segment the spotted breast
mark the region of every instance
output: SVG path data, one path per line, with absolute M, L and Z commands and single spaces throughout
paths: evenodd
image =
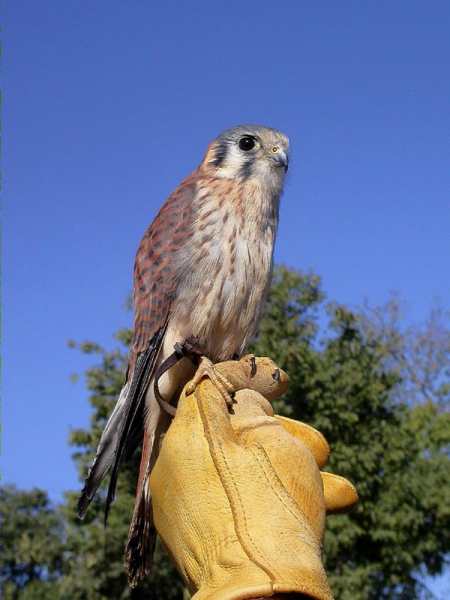
M 189 245 L 178 255 L 178 267 L 183 283 L 178 296 L 177 309 L 174 315 L 180 333 L 198 338 L 202 351 L 216 361 L 228 358 L 234 354 L 240 354 L 255 333 L 270 283 L 274 245 L 278 219 L 278 203 L 254 182 L 245 182 L 216 180 L 203 186 L 200 179 L 194 207 L 195 215 L 192 238 Z

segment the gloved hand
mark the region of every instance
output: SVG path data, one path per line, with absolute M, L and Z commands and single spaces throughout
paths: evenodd
M 239 391 L 235 394 L 234 414 L 230 415 L 219 391 L 208 379 L 203 379 L 191 395 L 182 392 L 175 418 L 162 442 L 160 454 L 150 478 L 155 526 L 196 600 L 232 600 L 268 597 L 281 593 L 298 592 L 319 600 L 332 599 L 321 559 L 321 548 L 326 511 L 338 511 L 351 506 L 358 500 L 356 490 L 346 479 L 318 470 L 327 462 L 329 446 L 321 433 L 303 423 L 274 415 L 267 398 L 274 399 L 287 389 L 287 377 L 270 359 L 245 357 L 239 361 L 220 362 L 215 368 Z

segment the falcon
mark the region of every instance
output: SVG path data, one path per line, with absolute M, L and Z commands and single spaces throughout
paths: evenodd
M 242 125 L 225 131 L 211 142 L 201 163 L 168 198 L 144 235 L 137 252 L 134 270 L 134 329 L 126 380 L 114 409 L 106 425 L 78 503 L 78 514 L 82 519 L 106 473 L 111 472 L 105 508 L 105 522 L 114 497 L 120 462 L 142 444 L 141 463 L 134 510 L 126 551 L 126 560 L 131 585 L 136 584 L 150 569 L 156 535 L 152 521 L 151 497 L 148 484 L 149 475 L 157 457 L 159 440 L 169 425 L 174 402 L 184 385 L 195 375 L 194 382 L 206 374 L 214 381 L 228 402 L 227 382 L 216 373 L 212 363 L 240 357 L 256 331 L 270 284 L 281 194 L 288 165 L 289 140 L 283 133 L 271 128 L 254 125 Z

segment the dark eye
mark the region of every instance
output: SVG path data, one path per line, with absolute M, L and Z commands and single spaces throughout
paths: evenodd
M 243 136 L 239 141 L 239 146 L 241 150 L 245 151 L 249 151 L 255 147 L 255 140 L 253 137 L 249 136 Z

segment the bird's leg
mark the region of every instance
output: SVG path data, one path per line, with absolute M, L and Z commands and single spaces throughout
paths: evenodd
M 189 358 L 195 366 L 199 365 L 201 357 L 201 353 L 198 348 L 198 341 L 194 338 L 190 338 L 182 342 L 175 343 L 174 348 L 174 352 L 165 360 L 160 364 L 155 373 L 154 380 L 154 393 L 157 401 L 161 408 L 171 416 L 174 417 L 176 413 L 176 407 L 162 397 L 159 387 L 159 380 L 165 373 L 179 362 L 182 358 Z
M 176 409 L 162 398 L 159 392 L 158 382 L 161 375 L 184 357 L 189 358 L 198 368 L 193 378 L 186 386 L 186 395 L 193 393 L 197 385 L 204 377 L 208 377 L 219 391 L 231 413 L 234 402 L 234 387 L 228 380 L 228 379 L 217 370 L 211 360 L 202 355 L 196 338 L 190 338 L 181 343 L 177 342 L 174 347 L 174 352 L 160 366 L 155 375 L 155 384 L 154 386 L 156 398 L 161 407 L 172 416 L 174 416 Z M 256 372 L 256 364 L 252 363 L 252 377 Z
M 173 417 L 176 413 L 176 408 L 164 399 L 161 395 L 159 387 L 159 381 L 163 374 L 180 361 L 184 357 L 183 346 L 177 343 L 174 347 L 174 352 L 160 365 L 156 371 L 154 379 L 154 389 L 155 397 L 161 408 Z
M 204 377 L 208 377 L 218 390 L 222 396 L 229 410 L 231 411 L 234 403 L 234 387 L 215 367 L 211 360 L 202 355 L 199 366 L 192 380 L 187 384 L 185 389 L 187 395 L 192 394 L 197 386 Z

